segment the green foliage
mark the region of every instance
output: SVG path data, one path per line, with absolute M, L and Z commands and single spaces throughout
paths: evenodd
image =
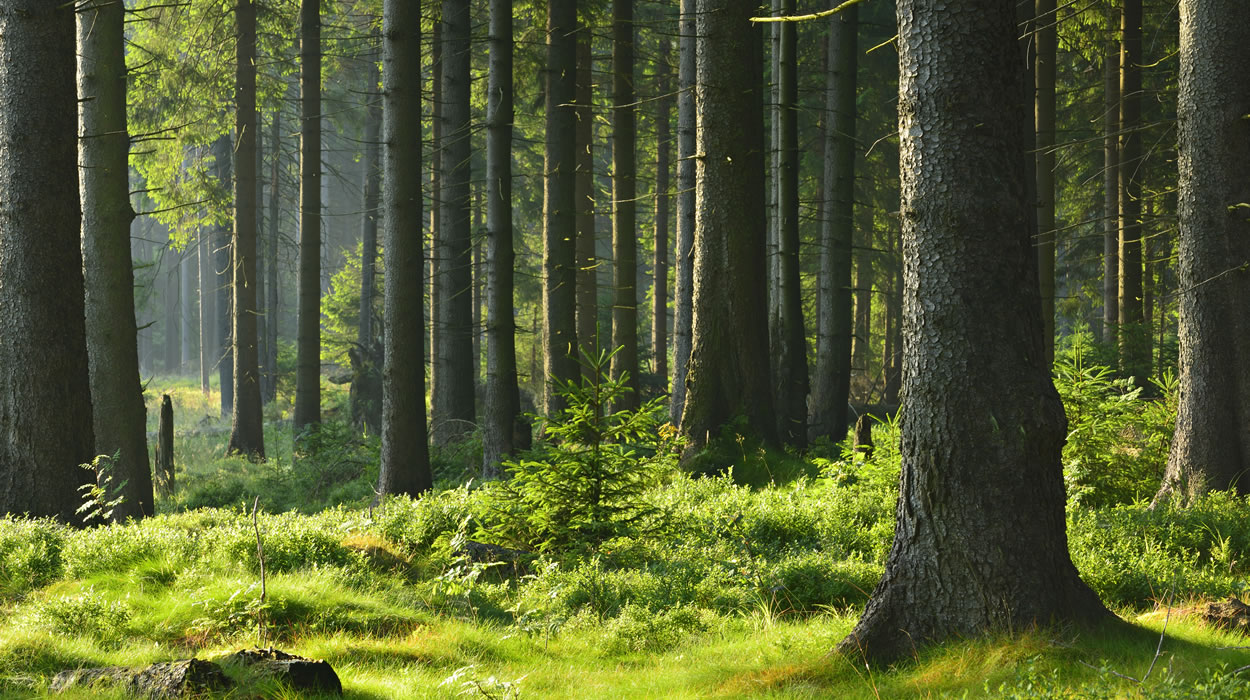
M 1056 386 L 1063 400 L 1069 423 L 1069 432 L 1063 455 L 1064 473 L 1070 501 L 1074 504 L 1096 506 L 1131 502 L 1152 496 L 1158 489 L 1175 425 L 1176 383 L 1170 374 L 1156 385 L 1164 398 L 1151 401 L 1141 396 L 1143 387 L 1134 385 L 1132 379 L 1116 379 L 1107 367 L 1088 364 L 1092 340 L 1085 334 L 1073 337 L 1069 346 L 1057 355 L 1054 368 Z
M 7 515 L 0 518 L 0 601 L 23 595 L 33 590 L 47 585 L 61 576 L 63 571 L 62 551 L 67 538 L 66 528 L 52 519 L 24 519 Z
M 545 425 L 548 442 L 516 461 L 503 463 L 511 478 L 494 489 L 496 518 L 492 532 L 501 539 L 525 547 L 536 547 L 541 550 L 588 547 L 593 550 L 612 537 L 638 531 L 655 512 L 642 497 L 657 475 L 654 462 L 639 455 L 639 449 L 655 450 L 659 440 L 657 416 L 663 399 L 652 400 L 637 410 L 611 410 L 629 390 L 624 377 L 614 380 L 607 375 L 611 354 L 602 351 L 597 357 L 584 356 L 591 378 L 565 384 L 560 391 L 568 406 Z
M 357 344 L 358 336 L 362 274 L 362 243 L 358 241 L 355 251 L 345 255 L 343 265 L 331 279 L 330 287 L 321 300 L 322 325 L 321 348 L 321 363 L 325 365 L 349 368 L 348 350 Z M 382 327 L 381 306 L 383 278 L 382 257 L 379 255 L 375 264 L 376 268 L 374 298 L 377 302 L 372 327 L 380 332 Z
M 69 636 L 85 635 L 103 641 L 116 641 L 121 635 L 132 614 L 125 604 L 89 588 L 79 594 L 49 598 L 37 604 L 34 610 L 36 619 L 54 633 Z
M 84 524 L 105 523 L 112 520 L 114 509 L 125 501 L 122 493 L 128 481 L 124 480 L 114 483 L 113 468 L 119 456 L 116 452 L 112 457 L 105 455 L 97 455 L 91 463 L 83 463 L 80 467 L 92 472 L 96 478 L 95 483 L 82 484 L 78 489 L 82 494 L 83 503 L 76 511 L 82 518 Z
M 774 483 L 783 484 L 801 477 L 812 477 L 816 475 L 811 462 L 773 446 L 767 445 L 747 424 L 745 417 L 739 417 L 722 426 L 720 433 L 711 439 L 699 453 L 685 460 L 684 467 L 693 474 L 710 475 L 726 472 L 731 474 L 738 483 L 759 487 Z

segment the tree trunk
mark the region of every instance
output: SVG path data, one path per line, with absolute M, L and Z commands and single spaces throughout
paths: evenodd
M 232 275 L 231 230 L 219 226 L 213 235 L 215 242 L 213 261 L 215 285 L 215 300 L 214 309 L 216 316 L 215 324 L 217 329 L 216 364 L 218 371 L 220 395 L 220 415 L 224 418 L 232 415 L 234 403 L 232 320 L 232 294 L 231 289 Z M 232 146 L 229 135 L 219 137 L 214 146 L 218 179 L 223 188 L 232 189 Z
M 1047 364 L 1053 362 L 1055 334 L 1055 269 L 1056 247 L 1055 216 L 1055 122 L 1057 27 L 1056 0 L 1035 0 L 1035 44 L 1037 48 L 1035 75 L 1035 125 L 1038 243 L 1039 279 L 1042 308 L 1043 338 Z
M 513 432 L 520 418 L 519 392 L 516 367 L 514 306 L 513 298 L 515 258 L 513 244 L 512 213 L 512 171 L 511 164 L 513 109 L 513 0 L 492 0 L 490 10 L 490 59 L 487 110 L 486 196 L 487 206 L 487 265 L 489 269 L 487 291 L 487 357 L 485 418 L 483 434 L 483 473 L 488 476 L 498 476 L 502 459 L 514 452 Z
M 267 240 L 265 233 L 264 164 L 264 132 L 261 124 L 262 118 L 258 108 L 255 117 L 256 148 L 255 169 L 255 193 L 254 206 L 256 221 L 256 243 L 255 247 L 256 273 L 255 305 L 257 344 L 257 376 L 258 392 L 263 407 L 265 401 L 268 348 L 268 330 L 269 316 L 266 305 L 267 295 L 266 284 L 267 280 L 268 264 L 266 260 Z
M 558 392 L 565 383 L 575 380 L 579 373 L 575 359 L 575 249 L 576 227 L 575 173 L 576 115 L 575 109 L 577 0 L 548 0 L 546 59 L 546 121 L 543 256 L 543 333 L 545 388 L 545 414 L 554 417 L 566 404 Z
M 238 30 L 236 57 L 235 133 L 237 138 L 234 186 L 234 229 L 231 246 L 232 296 L 232 344 L 234 395 L 231 433 L 226 454 L 242 454 L 254 459 L 264 459 L 263 417 L 259 383 L 256 303 L 257 265 L 256 137 L 257 133 L 256 90 L 256 8 L 252 0 L 237 0 L 236 11 Z
M 863 204 L 858 210 L 859 216 L 855 246 L 858 251 L 853 256 L 855 266 L 854 305 L 855 325 L 851 365 L 853 371 L 868 373 L 873 358 L 872 319 L 873 289 L 875 282 L 874 260 L 876 256 L 872 251 L 874 240 L 874 229 L 875 219 L 872 201 L 872 182 L 868 181 L 864 183 Z
M 579 346 L 587 355 L 594 356 L 602 344 L 599 337 L 597 300 L 598 292 L 598 266 L 596 246 L 597 235 L 595 201 L 593 141 L 593 83 L 592 27 L 583 27 L 578 32 L 576 82 L 576 156 L 575 199 L 577 207 L 576 220 L 576 332 Z M 583 365 L 582 372 L 588 379 L 592 379 L 590 365 Z
M 181 363 L 182 371 L 186 372 L 195 365 L 195 340 L 198 335 L 196 321 L 198 314 L 196 299 L 198 272 L 196 265 L 198 259 L 195 248 L 196 242 L 192 237 L 185 243 L 181 253 L 179 266 L 180 292 L 179 296 L 180 308 Z
M 746 420 L 746 429 L 767 443 L 776 443 L 776 424 L 768 378 L 768 339 L 760 330 L 767 328 L 764 187 L 765 143 L 762 119 L 763 98 L 762 51 L 759 30 L 749 22 L 755 8 L 735 0 L 699 0 L 697 16 L 697 134 L 696 211 L 692 343 L 687 379 L 688 390 L 680 430 L 686 438 L 690 457 L 725 425 L 740 417 Z
M 653 260 L 652 264 L 653 282 L 652 327 L 651 335 L 654 370 L 662 388 L 668 389 L 668 355 L 667 351 L 669 243 L 671 149 L 670 126 L 671 102 L 668 95 L 671 89 L 671 70 L 670 57 L 672 53 L 671 41 L 666 39 L 661 43 L 656 68 L 658 93 L 656 123 L 656 181 Z
M 1250 138 L 1244 118 L 1250 109 L 1250 7 L 1234 0 L 1184 0 L 1180 5 L 1180 73 L 1178 115 L 1180 189 L 1178 207 L 1180 233 L 1177 266 L 1179 295 L 1179 395 L 1176 428 L 1162 485 L 1155 503 L 1175 499 L 1184 505 L 1208 490 L 1232 489 L 1246 494 L 1246 473 L 1250 466 L 1250 320 L 1245 315 L 1245 300 L 1250 297 L 1250 281 L 1243 269 L 1250 264 L 1250 225 L 1243 206 L 1250 198 Z
M 321 51 L 320 0 L 300 0 L 300 104 L 301 108 L 300 157 L 299 263 L 298 286 L 296 393 L 293 417 L 294 429 L 297 434 L 320 422 L 320 382 L 321 206 Z
M 898 405 L 902 386 L 903 360 L 903 347 L 902 320 L 904 299 L 902 243 L 897 218 L 891 216 L 892 220 L 885 233 L 889 238 L 889 248 L 891 252 L 890 283 L 890 290 L 887 294 L 887 349 L 884 367 L 885 380 L 884 385 L 883 402 L 892 405 Z
M 164 394 L 162 398 L 158 422 L 158 441 L 155 462 L 156 484 L 162 497 L 168 498 L 174 495 L 176 486 L 173 441 L 174 433 L 172 400 L 169 394 Z
M 176 375 L 180 369 L 181 350 L 180 346 L 179 299 L 180 281 L 179 276 L 178 251 L 172 246 L 172 239 L 164 250 L 162 257 L 162 267 L 165 271 L 165 286 L 163 297 L 165 315 L 164 322 L 164 369 L 167 375 Z M 125 227 L 129 233 L 129 223 Z M 84 219 L 86 215 L 84 207 Z
M 1118 139 L 1120 108 L 1119 63 L 1118 44 L 1109 40 L 1104 58 L 1104 164 L 1103 173 L 1104 195 L 1104 270 L 1103 291 L 1104 313 L 1102 341 L 1106 344 L 1113 346 L 1117 344 L 1119 325 L 1118 295 L 1120 263 L 1119 258 L 1119 152 Z
M 113 3 L 91 0 L 78 10 L 78 71 L 80 144 L 77 157 L 81 165 L 79 191 L 82 209 L 82 273 L 85 279 L 86 346 L 89 352 L 91 393 L 96 454 L 117 455 L 112 474 L 115 483 L 127 482 L 120 495 L 126 500 L 113 510 L 116 521 L 152 515 L 153 495 L 146 441 L 146 416 L 139 373 L 130 231 L 134 213 L 129 202 L 126 79 L 124 52 L 124 8 Z M 167 298 L 166 337 L 167 371 L 177 366 L 177 304 Z M 165 291 L 176 298 L 179 283 L 172 273 Z M 64 423 L 56 421 L 58 435 L 53 442 L 63 438 Z M 44 347 L 49 339 L 39 337 L 36 347 Z
M 472 299 L 470 201 L 470 177 L 471 147 L 470 134 L 470 25 L 469 4 L 460 0 L 444 0 L 442 8 L 442 49 L 440 79 L 442 88 L 441 199 L 440 261 L 443 266 L 438 278 L 441 324 L 438 344 L 434 351 L 446 373 L 439 378 L 438 391 L 433 394 L 433 443 L 443 444 L 459 439 L 472 429 L 475 419 L 475 391 L 472 358 Z
M 1061 456 L 1067 423 L 1044 358 L 1036 259 L 1029 233 L 1034 212 L 1027 198 L 1026 154 L 1022 140 L 1026 104 L 1014 6 L 991 0 L 978 0 L 938 12 L 938 0 L 899 0 L 901 175 L 906 288 L 901 488 L 894 541 L 883 576 L 854 631 L 838 646 L 841 652 L 887 662 L 910 654 L 919 646 L 994 630 L 1026 629 L 1037 624 L 1096 621 L 1109 614 L 1079 576 L 1067 553 Z
M 617 409 L 631 409 L 639 406 L 638 385 L 636 164 L 636 108 L 635 104 L 633 0 L 614 0 L 612 7 L 612 33 L 613 106 L 612 113 L 613 257 L 612 355 L 610 370 L 613 380 L 624 381 L 629 391 L 620 397 Z
M 424 353 L 424 283 L 421 142 L 421 131 L 411 127 L 421 121 L 421 5 L 407 0 L 385 0 L 383 7 L 383 155 L 382 218 L 386 275 L 384 279 L 384 339 L 383 418 L 378 495 L 405 494 L 416 496 L 432 488 L 426 420 L 426 403 Z
M 90 473 L 78 466 L 93 459 L 92 400 L 84 312 L 83 259 L 80 241 L 75 74 L 75 6 L 41 0 L 7 0 L 0 11 L 0 102 L 5 105 L 0 124 L 0 246 L 0 425 L 0 513 L 57 518 L 66 523 L 78 523 L 79 487 L 91 481 Z M 136 359 L 118 369 L 135 372 Z M 125 176 L 113 173 L 125 186 Z
M 695 93 L 696 65 L 696 0 L 681 0 L 680 9 L 678 87 L 676 227 L 675 258 L 672 398 L 670 405 L 670 419 L 676 426 L 681 424 L 687 389 L 686 383 L 692 336 L 693 300 L 693 263 L 694 259 L 696 144 Z
M 858 8 L 851 7 L 830 17 L 829 66 L 827 78 L 827 122 L 824 165 L 825 199 L 829 204 L 822 228 L 820 308 L 817 343 L 817 382 L 813 388 L 814 434 L 826 436 L 835 444 L 846 437 L 855 318 L 852 311 L 852 246 L 854 230 L 855 160 Z M 803 348 L 806 338 L 800 338 Z
M 268 249 L 268 264 L 265 269 L 268 276 L 266 287 L 268 297 L 266 305 L 269 321 L 266 325 L 266 331 L 268 335 L 265 378 L 263 400 L 267 403 L 276 399 L 278 372 L 277 362 L 278 352 L 279 303 L 278 248 L 280 232 L 279 219 L 279 205 L 281 193 L 281 159 L 282 155 L 281 142 L 281 108 L 274 110 L 272 119 L 271 134 L 273 153 L 271 168 L 271 187 L 268 205 L 269 209 L 270 233 L 267 241 Z
M 801 448 L 807 444 L 807 399 L 809 378 L 806 354 L 806 337 L 802 309 L 802 295 L 799 264 L 799 228 L 797 98 L 797 26 L 791 22 L 781 22 L 779 26 L 779 53 L 775 60 L 778 102 L 775 109 L 778 167 L 775 172 L 777 199 L 777 252 L 779 268 L 775 343 L 771 354 L 777 364 L 774 393 L 778 434 L 783 443 Z M 795 0 L 780 0 L 780 15 L 794 14 Z M 849 295 L 849 280 L 845 287 Z
M 443 50 L 442 23 L 438 18 L 432 18 L 431 65 L 431 126 L 430 219 L 429 273 L 427 277 L 429 286 L 429 352 L 430 380 L 429 392 L 432 398 L 445 390 L 446 374 L 445 358 L 441 352 L 441 335 L 447 321 L 443 318 L 442 289 L 441 279 L 445 266 L 442 260 L 444 231 L 442 219 L 443 128 L 443 104 L 441 75 Z M 437 422 L 437 412 L 432 418 Z
M 377 243 L 381 171 L 380 164 L 382 110 L 381 97 L 375 93 L 379 77 L 374 63 L 364 74 L 368 77 L 367 94 L 370 101 L 367 109 L 365 131 L 364 175 L 361 226 L 362 249 L 360 302 L 358 316 L 357 350 L 361 360 L 361 371 L 353 374 L 353 415 L 358 418 L 357 424 L 375 434 L 380 431 L 381 406 L 380 384 L 377 380 L 383 365 L 382 350 L 374 323 L 375 312 Z
M 202 394 L 208 396 L 210 389 L 210 373 L 218 359 L 217 355 L 218 347 L 214 337 L 213 320 L 215 316 L 216 295 L 215 291 L 216 277 L 213 268 L 211 246 L 211 234 L 202 228 L 197 231 L 197 252 L 199 287 L 199 328 L 200 350 L 200 378 Z
M 1121 239 L 1119 243 L 1120 273 L 1119 277 L 1120 367 L 1123 374 L 1134 377 L 1138 386 L 1148 386 L 1151 355 L 1149 334 L 1143 327 L 1141 229 L 1142 164 L 1141 121 L 1142 80 L 1141 76 L 1142 0 L 1125 0 L 1122 8 L 1120 144 L 1119 193 Z

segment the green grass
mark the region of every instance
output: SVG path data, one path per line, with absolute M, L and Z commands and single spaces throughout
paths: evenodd
M 1211 629 L 1189 614 L 1201 601 L 1241 592 L 1250 573 L 1250 502 L 1217 494 L 1184 511 L 1133 504 L 1074 507 L 1069 518 L 1070 546 L 1081 573 L 1125 621 L 1094 630 L 1025 630 L 927 647 L 893 668 L 871 668 L 830 652 L 849 631 L 880 574 L 892 534 L 898 464 L 893 425 L 882 428 L 875 459 L 809 458 L 755 451 L 750 475 L 693 478 L 668 468 L 645 496 L 655 521 L 593 547 L 528 557 L 514 566 L 488 566 L 467 560 L 460 543 L 510 531 L 493 484 L 448 487 L 419 500 L 395 499 L 371 509 L 377 440 L 332 421 L 295 454 L 284 402 L 269 409 L 266 463 L 223 457 L 228 423 L 216 418 L 217 394 L 203 395 L 193 381 L 159 382 L 175 399 L 179 493 L 157 502 L 158 515 L 143 522 L 75 531 L 47 521 L 0 519 L 0 697 L 43 697 L 60 669 L 112 665 L 132 666 L 187 657 L 214 658 L 265 641 L 287 651 L 330 661 L 351 698 L 437 697 L 668 698 L 720 697 L 835 698 L 1184 698 L 1250 698 L 1250 679 L 1232 672 L 1250 663 L 1244 637 Z M 290 691 L 231 667 L 241 686 L 226 697 L 295 697 Z M 263 602 L 250 506 L 258 495 L 267 572 Z M 458 485 L 472 470 L 455 471 L 471 448 L 440 458 L 442 484 Z M 327 411 L 343 413 L 342 388 L 326 387 Z M 93 688 L 58 697 L 123 697 Z M 1154 657 L 1165 620 L 1167 628 L 1159 658 Z

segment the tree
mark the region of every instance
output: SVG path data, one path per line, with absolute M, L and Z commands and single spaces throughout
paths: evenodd
M 1104 343 L 1114 345 L 1118 337 L 1119 317 L 1118 292 L 1120 268 L 1119 255 L 1119 150 L 1118 141 L 1120 102 L 1118 44 L 1108 40 L 1103 58 L 1104 68 L 1104 103 L 1103 136 L 1104 155 L 1103 176 L 1104 197 L 1103 212 L 1104 229 L 1103 278 L 1103 301 L 1104 311 L 1102 337 Z
M 441 268 L 435 282 L 439 287 L 440 324 L 438 342 L 433 351 L 446 372 L 439 377 L 438 389 L 432 396 L 434 443 L 440 444 L 459 438 L 471 429 L 475 419 L 475 368 L 473 363 L 471 290 L 472 284 L 470 206 L 470 24 L 469 3 L 458 0 L 444 0 L 442 8 L 442 49 L 440 79 L 442 90 L 441 115 L 442 127 L 440 185 L 441 200 L 440 246 L 437 258 Z
M 259 382 L 256 304 L 257 267 L 256 260 L 257 241 L 256 158 L 257 115 L 256 110 L 256 8 L 252 0 L 237 0 L 236 97 L 235 135 L 237 140 L 234 185 L 234 230 L 231 244 L 232 302 L 232 343 L 234 394 L 231 433 L 227 449 L 228 454 L 240 453 L 255 458 L 264 459 L 263 417 Z
M 577 376 L 575 325 L 575 265 L 576 211 L 575 188 L 575 109 L 577 0 L 547 0 L 546 75 L 546 124 L 544 172 L 543 283 L 543 362 L 545 378 L 545 412 L 552 417 L 563 407 L 564 401 L 558 392 L 559 387 Z
M 777 183 L 777 257 L 779 267 L 775 346 L 771 354 L 776 366 L 774 395 L 779 436 L 785 444 L 803 448 L 807 437 L 807 398 L 809 383 L 799 261 L 799 162 L 797 116 L 797 28 L 795 22 L 779 22 L 779 54 L 774 64 L 778 67 L 778 99 L 775 109 L 778 166 L 775 176 Z M 783 16 L 794 14 L 795 0 L 780 0 L 780 11 Z
M 231 285 L 232 281 L 232 230 L 218 224 L 212 235 L 213 242 L 212 265 L 215 301 L 213 307 L 217 331 L 215 336 L 216 342 L 215 360 L 218 371 L 220 398 L 220 414 L 223 418 L 232 416 L 234 405 L 232 307 Z M 213 149 L 218 183 L 223 190 L 230 191 L 233 174 L 232 161 L 233 150 L 229 134 L 223 134 L 214 142 Z
M 695 103 L 696 57 L 695 32 L 696 0 L 680 0 L 679 42 L 676 199 L 673 354 L 673 376 L 671 387 L 670 418 L 676 426 L 681 424 L 686 396 L 686 381 L 692 340 L 694 239 L 695 221 L 695 160 L 696 136 Z
M 1182 504 L 1209 490 L 1233 489 L 1246 493 L 1246 473 L 1250 465 L 1250 428 L 1242 418 L 1250 408 L 1250 327 L 1244 308 L 1250 285 L 1244 271 L 1250 263 L 1250 222 L 1244 212 L 1250 193 L 1250 139 L 1243 118 L 1250 110 L 1250 7 L 1234 0 L 1186 0 L 1180 4 L 1180 76 L 1178 106 L 1180 188 L 1178 206 L 1180 232 L 1177 268 L 1179 280 L 1179 394 L 1176 429 L 1157 503 L 1174 499 Z
M 618 408 L 638 408 L 637 259 L 636 176 L 636 92 L 634 82 L 634 41 L 633 0 L 612 0 L 612 38 L 613 104 L 612 115 L 613 201 L 612 238 L 614 259 L 613 271 L 612 344 L 611 376 L 613 380 L 624 382 L 631 390 L 620 395 Z
M 487 113 L 487 167 L 486 186 L 488 240 L 487 245 L 488 284 L 487 289 L 487 355 L 485 420 L 483 434 L 483 471 L 488 474 L 497 474 L 501 460 L 514 450 L 513 433 L 520 415 L 520 408 L 516 366 L 513 288 L 515 256 L 513 246 L 512 209 L 512 169 L 513 75 L 512 0 L 492 0 L 490 16 L 490 62 Z
M 1123 0 L 1121 22 L 1119 159 L 1118 163 L 1120 236 L 1119 245 L 1118 305 L 1120 368 L 1122 372 L 1135 377 L 1139 385 L 1146 385 L 1150 372 L 1150 335 L 1143 325 L 1141 226 L 1142 169 L 1141 118 L 1142 87 L 1141 64 L 1142 32 L 1142 0 Z
M 599 344 L 597 298 L 598 294 L 597 231 L 596 227 L 593 138 L 594 133 L 593 94 L 594 82 L 593 57 L 591 43 L 593 36 L 592 27 L 584 26 L 578 31 L 576 82 L 576 154 L 575 199 L 577 210 L 575 217 L 576 235 L 576 336 L 582 351 L 591 356 L 597 355 Z M 590 368 L 584 365 L 582 369 L 584 378 L 594 380 Z
M 667 352 L 669 244 L 671 151 L 670 126 L 671 100 L 668 95 L 671 88 L 671 70 L 670 57 L 672 53 L 672 42 L 666 39 L 660 45 L 657 68 L 657 88 L 659 96 L 656 102 L 656 174 L 653 260 L 652 265 L 653 287 L 651 340 L 655 372 L 663 387 L 667 388 L 669 373 Z
M 813 422 L 816 435 L 825 435 L 835 444 L 844 438 L 847 431 L 853 336 L 855 320 L 852 314 L 852 244 L 854 233 L 855 160 L 858 8 L 854 6 L 830 16 L 829 63 L 826 88 L 826 120 L 823 197 L 826 203 L 821 238 L 820 312 L 818 320 L 816 381 L 813 387 Z M 861 275 L 867 262 L 860 260 Z
M 1037 226 L 1039 235 L 1038 250 L 1040 292 L 1042 304 L 1043 338 L 1047 361 L 1053 361 L 1055 333 L 1055 270 L 1056 248 L 1055 213 L 1055 125 L 1057 26 L 1056 0 L 1035 0 L 1036 83 L 1035 114 L 1036 178 L 1038 195 Z
M 74 5 L 40 0 L 4 0 L 0 8 L 0 97 L 6 106 L 0 128 L 0 258 L 0 424 L 6 426 L 0 438 L 0 513 L 55 517 L 67 523 L 77 522 L 78 487 L 93 480 L 90 473 L 78 465 L 92 461 L 94 443 L 85 320 L 77 162 Z
M 764 131 L 762 121 L 762 52 L 760 32 L 750 22 L 754 7 L 736 0 L 700 0 L 697 6 L 697 44 L 696 92 L 697 154 L 694 247 L 692 345 L 686 380 L 687 392 L 680 428 L 692 454 L 734 419 L 745 419 L 747 429 L 767 443 L 776 443 L 776 424 L 769 381 L 767 329 L 764 196 Z
M 121 4 L 92 0 L 78 9 L 79 159 L 82 165 L 78 182 L 82 208 L 82 250 L 87 341 L 96 453 L 117 456 L 112 468 L 113 479 L 127 483 L 121 493 L 125 501 L 113 510 L 115 519 L 140 518 L 153 514 L 153 490 L 146 444 L 146 416 L 139 376 L 130 229 L 134 216 L 129 199 L 124 10 Z M 166 328 L 167 338 L 177 329 Z
M 925 644 L 994 629 L 1020 629 L 1055 622 L 1094 622 L 1110 614 L 1080 578 L 1067 553 L 1060 454 L 1066 434 L 1066 418 L 1044 357 L 1036 259 L 1029 233 L 1035 213 L 1027 196 L 1025 143 L 1026 96 L 1014 4 L 977 0 L 939 11 L 940 0 L 899 0 L 898 9 L 900 84 L 899 106 L 905 287 L 901 487 L 894 540 L 884 573 L 854 631 L 839 646 L 840 651 L 882 660 L 896 659 Z
M 422 204 L 421 131 L 421 90 L 420 5 L 409 0 L 385 0 L 383 11 L 383 188 L 382 216 L 386 273 L 384 281 L 384 324 L 383 419 L 378 493 L 417 495 L 432 488 L 426 421 L 424 351 L 424 263 L 422 239 Z
M 300 7 L 300 198 L 299 221 L 299 247 L 296 390 L 293 423 L 297 433 L 320 422 L 320 386 L 321 204 L 321 49 L 320 0 L 301 0 Z
M 356 346 L 359 367 L 353 367 L 352 412 L 358 423 L 373 433 L 380 431 L 380 398 L 377 377 L 382 359 L 376 340 L 382 335 L 374 327 L 376 291 L 376 265 L 381 171 L 379 164 L 381 147 L 380 136 L 382 117 L 381 98 L 375 93 L 379 81 L 376 64 L 370 61 L 366 71 L 368 103 L 366 118 L 364 144 L 361 233 L 362 247 L 360 300 Z

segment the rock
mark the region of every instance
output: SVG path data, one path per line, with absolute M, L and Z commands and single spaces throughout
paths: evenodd
M 1212 602 L 1201 608 L 1199 612 L 1203 620 L 1221 629 L 1243 632 L 1250 632 L 1250 606 L 1231 595 L 1226 601 Z
M 223 661 L 257 669 L 282 681 L 293 689 L 299 691 L 311 691 L 338 695 L 342 694 L 341 681 L 329 663 L 323 660 L 314 660 L 287 653 L 273 648 L 241 650 L 224 658 Z
M 51 689 L 59 693 L 71 687 L 98 685 L 126 685 L 130 694 L 140 697 L 165 699 L 187 697 L 212 691 L 229 689 L 232 684 L 217 664 L 197 659 L 188 659 L 178 661 L 157 663 L 138 670 L 122 667 L 69 670 L 59 673 L 52 682 Z

